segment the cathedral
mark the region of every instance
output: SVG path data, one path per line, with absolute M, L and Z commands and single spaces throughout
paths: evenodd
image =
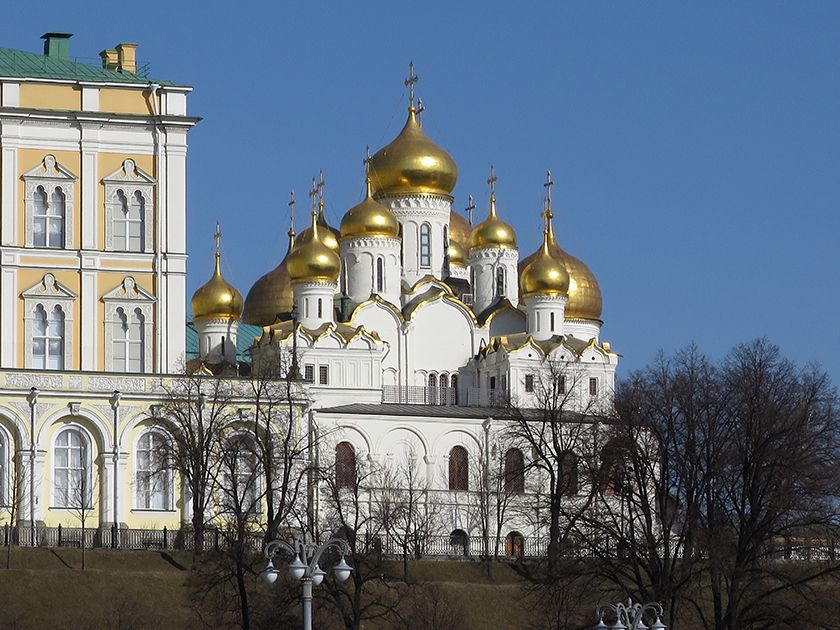
M 490 167 L 488 207 L 474 223 L 471 198 L 468 221 L 452 208 L 458 170 L 454 158 L 425 133 L 414 96 L 416 77 L 411 66 L 406 122 L 394 140 L 365 159 L 365 196 L 333 227 L 324 219 L 324 179 L 313 182 L 305 230 L 295 233 L 293 201 L 287 254 L 243 295 L 221 273 L 218 229 L 214 269 L 194 261 L 191 273 L 213 273 L 186 303 L 186 136 L 199 119 L 187 114 L 188 86 L 148 78 L 136 62 L 136 45 L 123 43 L 101 52 L 101 67 L 69 60 L 69 34 L 47 33 L 43 55 L 0 48 L 0 323 L 0 518 L 16 503 L 18 523 L 50 527 L 75 525 L 67 499 L 73 481 L 85 476 L 96 497 L 92 519 L 101 526 L 175 529 L 188 522 L 185 493 L 178 478 L 161 472 L 158 484 L 148 484 L 155 441 L 166 439 L 152 420 L 159 411 L 165 380 L 187 370 L 236 380 L 271 374 L 286 356 L 307 393 L 305 413 L 328 438 L 320 445 L 322 461 L 386 464 L 411 456 L 443 506 L 443 530 L 470 534 L 474 526 L 465 507 L 475 489 L 470 460 L 489 448 L 504 406 L 536 407 L 539 376 L 547 363 L 570 365 L 576 377 L 562 382 L 581 411 L 607 411 L 611 406 L 618 355 L 600 338 L 602 298 L 598 282 L 586 264 L 563 249 L 554 232 L 550 172 L 546 181 L 542 241 L 535 252 L 520 252 L 508 209 L 496 206 L 496 175 Z M 511 521 L 507 529 L 537 536 L 539 525 Z M 539 491 L 526 479 L 523 491 Z

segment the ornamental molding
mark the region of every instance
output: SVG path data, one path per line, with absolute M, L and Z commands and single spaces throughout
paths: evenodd
M 403 194 L 380 195 L 382 196 L 374 195 L 374 199 L 381 204 L 394 208 L 401 204 L 404 207 L 409 207 L 413 205 L 416 207 L 426 207 L 435 205 L 439 207 L 451 207 L 453 197 L 448 195 L 429 193 L 402 193 Z
M 102 179 L 105 189 L 105 247 L 107 251 L 114 251 L 114 226 L 115 218 L 124 211 L 121 197 L 127 200 L 139 192 L 143 200 L 143 240 L 141 252 L 149 253 L 153 252 L 153 243 L 152 228 L 154 213 L 154 199 L 153 190 L 156 183 L 155 179 L 138 167 L 133 159 L 126 159 L 118 169 Z
M 62 376 L 52 375 L 22 374 L 6 374 L 5 385 L 12 388 L 30 389 L 33 387 L 40 389 L 58 390 L 62 389 L 63 383 Z M 21 403 L 27 409 L 28 411 L 28 403 Z
M 519 250 L 515 248 L 486 247 L 478 249 L 471 249 L 469 253 L 470 262 L 472 263 L 474 259 L 501 261 L 505 261 L 518 262 L 519 256 Z
M 65 302 L 75 300 L 77 296 L 74 292 L 56 280 L 55 276 L 51 273 L 46 273 L 40 281 L 25 291 L 20 295 L 25 299 L 29 298 L 36 300 L 58 301 Z
M 526 306 L 528 307 L 546 304 L 557 306 L 565 306 L 568 301 L 568 297 L 560 294 L 535 294 L 530 296 L 526 297 L 525 302 Z
M 145 379 L 141 378 L 101 377 L 99 376 L 91 376 L 88 380 L 88 390 L 111 391 L 117 390 L 121 392 L 145 392 Z
M 34 224 L 35 192 L 39 187 L 45 192 L 47 208 L 51 206 L 53 193 L 58 189 L 64 196 L 64 212 L 63 239 L 62 248 L 71 248 L 73 243 L 74 191 L 77 176 L 58 163 L 55 157 L 47 153 L 40 164 L 21 175 L 24 182 L 25 235 L 25 247 L 34 247 Z
M 342 241 L 342 245 L 349 249 L 355 250 L 360 249 L 366 249 L 399 250 L 401 242 L 399 238 L 383 237 L 385 236 L 371 237 L 363 236 L 350 238 Z

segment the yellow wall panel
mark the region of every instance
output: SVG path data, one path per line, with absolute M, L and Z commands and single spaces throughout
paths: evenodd
M 155 113 L 151 97 L 151 91 L 147 89 L 129 88 L 109 88 L 100 88 L 99 101 L 100 111 L 105 112 L 138 114 L 145 115 L 154 115 Z
M 22 82 L 20 86 L 20 107 L 27 108 L 53 110 L 66 110 L 77 111 L 81 110 L 81 88 L 73 85 L 62 85 L 40 83 Z

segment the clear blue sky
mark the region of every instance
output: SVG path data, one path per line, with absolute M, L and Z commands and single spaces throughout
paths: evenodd
M 405 117 L 407 61 L 416 62 L 426 132 L 454 156 L 460 171 L 454 207 L 463 209 L 468 192 L 477 196 L 480 217 L 487 211 L 487 165 L 497 165 L 499 210 L 516 227 L 523 256 L 536 248 L 545 169 L 554 171 L 558 240 L 590 265 L 601 283 L 605 301 L 603 338 L 624 356 L 621 373 L 649 362 L 659 347 L 670 351 L 693 340 L 715 357 L 735 343 L 765 334 L 798 362 L 817 360 L 840 382 L 840 257 L 838 253 L 840 158 L 840 2 L 578 2 L 440 2 L 178 3 L 50 2 L 7 8 L 0 45 L 37 52 L 41 33 L 52 30 L 72 31 L 71 54 L 89 58 L 123 40 L 139 43 L 138 58 L 151 63 L 152 76 L 193 84 L 190 112 L 204 119 L 190 135 L 188 212 L 190 292 L 210 277 L 213 221 L 223 222 L 224 273 L 245 295 L 255 279 L 276 265 L 285 253 L 289 189 L 304 200 L 311 176 L 325 170 L 328 217 L 334 224 L 362 195 L 362 158 L 366 143 L 377 150 L 398 132 Z

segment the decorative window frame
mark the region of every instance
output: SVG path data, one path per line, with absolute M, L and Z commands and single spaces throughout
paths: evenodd
M 85 450 L 84 454 L 83 469 L 86 475 L 86 483 L 89 496 L 85 510 L 92 512 L 96 503 L 99 486 L 98 470 L 94 470 L 98 454 L 94 457 L 95 442 L 90 432 L 80 424 L 72 422 L 58 428 L 52 436 L 50 453 L 52 454 L 50 468 L 49 509 L 65 511 L 77 509 L 72 505 L 58 505 L 55 478 L 56 478 L 57 444 L 59 436 L 66 431 L 77 431 L 81 436 Z
M 152 365 L 152 351 L 153 335 L 152 330 L 154 325 L 153 314 L 153 306 L 156 301 L 154 296 L 137 285 L 133 277 L 127 275 L 119 286 L 102 296 L 102 300 L 105 305 L 105 371 L 114 371 L 114 343 L 113 324 L 117 322 L 117 309 L 122 307 L 125 312 L 139 308 L 144 318 L 145 324 L 143 334 L 143 360 L 144 368 L 148 371 Z
M 72 248 L 73 240 L 74 210 L 74 185 L 78 177 L 58 163 L 52 154 L 47 154 L 39 165 L 23 174 L 25 211 L 25 247 L 34 247 L 34 209 L 35 205 L 34 194 L 39 186 L 43 187 L 49 203 L 56 188 L 61 188 L 64 195 L 65 204 L 64 227 L 63 225 L 64 238 L 63 249 Z
M 37 305 L 41 304 L 48 313 L 59 305 L 65 316 L 64 325 L 64 370 L 71 370 L 73 351 L 73 304 L 77 298 L 76 294 L 58 281 L 52 273 L 46 273 L 39 282 L 22 293 L 25 312 L 24 319 L 25 367 L 29 369 L 33 368 L 32 346 L 33 326 L 34 318 L 33 313 Z
M 153 244 L 154 188 L 156 180 L 137 166 L 134 160 L 129 158 L 124 160 L 120 168 L 102 179 L 105 190 L 105 251 L 127 251 L 114 249 L 114 219 L 117 212 L 122 212 L 122 206 L 117 192 L 122 191 L 125 197 L 129 199 L 138 191 L 144 200 L 143 231 L 143 247 L 141 252 L 129 252 L 133 253 L 152 253 L 154 249 Z

